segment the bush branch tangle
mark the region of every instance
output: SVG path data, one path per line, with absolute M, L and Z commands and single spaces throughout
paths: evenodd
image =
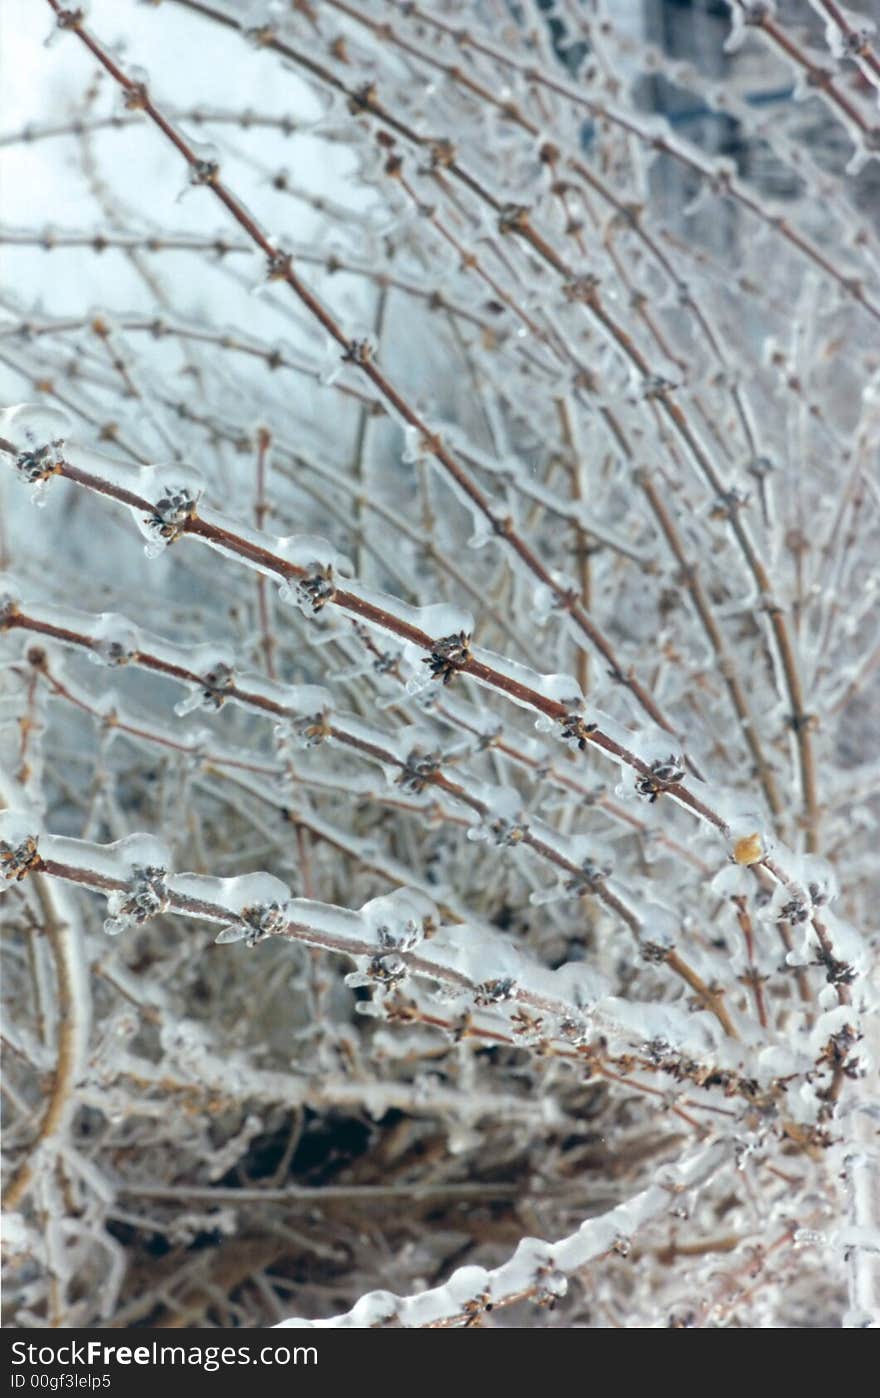
M 26 53 L 48 75 L 35 110 L 0 138 L 15 194 L 0 239 L 11 275 L 0 299 L 0 489 L 2 501 L 0 872 L 3 895 L 6 1325 L 864 1327 L 880 1325 L 880 1145 L 877 1114 L 877 566 L 880 549 L 880 140 L 878 39 L 866 15 L 822 0 L 731 1 L 725 15 L 657 0 L 496 0 L 168 1 L 83 8 L 43 0 L 49 40 Z

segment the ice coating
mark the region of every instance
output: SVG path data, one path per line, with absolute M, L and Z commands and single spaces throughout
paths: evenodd
M 540 1289 L 548 1277 L 568 1276 L 611 1249 L 621 1240 L 634 1238 L 643 1227 L 671 1207 L 670 1199 L 696 1189 L 714 1174 L 731 1152 L 731 1143 L 723 1140 L 701 1148 L 675 1168 L 666 1168 L 657 1182 L 609 1212 L 583 1222 L 575 1232 L 553 1244 L 536 1238 L 523 1238 L 507 1262 L 491 1270 L 470 1266 L 459 1268 L 445 1285 L 402 1298 L 383 1291 L 362 1297 L 353 1311 L 327 1320 L 310 1321 L 289 1318 L 275 1328 L 356 1328 L 385 1321 L 412 1328 L 465 1318 L 469 1311 L 477 1314 L 488 1305 L 497 1306 L 521 1294 Z
M 158 660 L 165 669 L 198 675 L 200 681 L 177 707 L 177 713 L 185 715 L 198 708 L 215 710 L 225 702 L 248 704 L 252 698 L 267 700 L 284 715 L 302 719 L 333 710 L 333 699 L 329 691 L 321 686 L 286 684 L 249 671 L 234 672 L 235 650 L 227 645 L 182 645 L 134 624 L 127 617 L 113 613 L 94 615 L 58 604 L 17 599 L 15 606 L 54 632 L 63 645 L 87 647 L 95 662 L 110 665 L 139 664 L 147 657 Z
M 73 425 L 72 418 L 63 410 L 42 404 L 28 404 L 15 405 L 0 411 L 0 434 L 10 440 L 22 453 L 35 452 L 54 443 L 64 443 L 70 435 Z
M 301 1268 L 285 1308 L 283 1260 L 205 1317 L 220 1323 L 353 1307 L 353 1323 L 395 1324 L 400 1293 L 437 1292 L 460 1261 L 476 1265 L 407 1313 L 437 1325 L 495 1325 L 497 1246 L 450 1262 L 444 1228 L 458 1194 L 506 1220 L 537 1209 L 539 1235 L 573 1235 L 581 1216 L 661 1185 L 669 1196 L 648 1230 L 626 1211 L 593 1231 L 598 1253 L 570 1285 L 551 1241 L 509 1241 L 536 1325 L 727 1326 L 877 1318 L 875 1143 L 871 1108 L 878 1000 L 872 923 L 877 767 L 869 720 L 875 684 L 877 390 L 867 322 L 878 318 L 876 241 L 848 182 L 877 144 L 875 38 L 857 14 L 814 0 L 806 28 L 778 3 L 738 3 L 746 43 L 722 62 L 679 63 L 676 9 L 657 44 L 613 5 L 571 45 L 519 7 L 478 7 L 461 31 L 440 9 L 402 4 L 386 25 L 319 12 L 303 49 L 276 0 L 219 27 L 182 13 L 180 23 L 229 48 L 229 64 L 204 64 L 195 108 L 158 55 L 166 26 L 149 21 L 118 43 L 70 10 L 58 65 L 93 69 L 109 38 L 102 103 L 92 90 L 0 143 L 83 165 L 82 206 L 45 195 L 44 222 L 0 232 L 24 278 L 2 307 L 3 372 L 44 402 L 69 404 L 75 426 L 40 447 L 0 441 L 11 488 L 2 544 L 16 590 L 50 598 L 47 623 L 3 607 L 2 801 L 36 808 L 6 845 L 11 1068 L 4 1180 L 39 1219 L 10 1275 L 21 1322 L 73 1324 L 133 1313 L 176 1321 L 186 1276 L 119 1272 L 135 1207 L 175 1250 L 229 1231 L 250 1189 L 299 1199 L 300 1184 L 262 1174 L 263 1133 L 322 1135 L 339 1108 L 378 1145 L 391 1174 L 318 1176 L 328 1197 L 351 1186 L 350 1205 L 301 1210 L 310 1245 L 331 1265 L 340 1298 L 327 1309 Z M 52 843 L 45 817 L 86 846 L 149 825 L 175 857 L 104 874 L 102 853 Z M 162 199 L 129 203 L 113 172 L 153 174 L 152 149 L 191 187 L 180 232 L 162 226 Z M 727 1137 L 731 1151 L 698 1195 L 658 1163 Z M 382 1279 L 373 1272 L 370 1187 L 409 1231 Z M 145 460 L 203 469 L 210 498 L 171 478 L 153 500 L 137 494 Z M 278 114 L 273 86 L 245 81 L 279 63 L 300 71 L 293 115 Z M 284 887 L 242 906 L 228 882 L 259 868 Z M 705 152 L 712 121 L 736 125 L 742 160 Z M 780 80 L 769 109 L 751 81 L 767 59 Z M 90 609 L 87 620 L 52 626 L 54 599 Z M 54 83 L 20 84 L 26 108 Z M 725 21 L 699 33 L 720 54 Z M 148 92 L 138 49 L 163 81 Z M 425 82 L 406 85 L 414 55 Z
M 433 640 L 438 640 L 460 633 L 470 636 L 474 626 L 474 618 L 470 610 L 449 604 L 441 603 L 418 607 L 409 605 L 393 595 L 378 591 L 365 585 L 357 578 L 346 580 L 346 591 L 379 610 L 387 613 L 403 626 L 423 633 Z M 412 660 L 418 664 L 425 652 L 412 647 Z M 404 652 L 409 656 L 409 648 Z
M 126 883 L 135 865 L 170 868 L 170 853 L 163 841 L 148 833 L 136 832 L 108 845 L 98 845 L 91 842 L 53 835 L 44 837 L 43 844 L 46 856 L 75 869 L 97 873 L 105 879 Z
M 608 982 L 592 968 L 576 962 L 551 971 L 509 939 L 481 927 L 479 937 L 464 924 L 437 925 L 435 904 L 418 890 L 402 889 L 370 901 L 360 912 L 292 896 L 286 884 L 266 871 L 224 878 L 187 873 L 169 873 L 168 851 L 150 835 L 137 834 L 108 847 L 57 836 L 39 836 L 40 854 L 66 867 L 60 875 L 107 893 L 111 901 L 108 931 L 114 935 L 161 912 L 170 911 L 221 923 L 220 942 L 245 940 L 252 946 L 270 936 L 288 936 L 353 957 L 359 966 L 355 983 L 365 984 L 377 979 L 396 984 L 413 975 L 437 982 L 456 998 L 465 997 L 488 1012 L 506 1014 L 518 1005 L 532 1006 L 562 1021 L 587 1014 L 605 1031 L 629 1044 L 654 1038 L 698 1056 L 720 1052 L 714 1022 L 704 1015 L 689 1016 L 671 1007 L 622 1001 L 608 995 Z M 20 815 L 7 821 L 9 846 L 29 839 Z
M 571 676 L 563 674 L 543 674 L 497 653 L 474 645 L 472 652 L 476 660 L 488 666 L 515 684 L 538 694 L 543 698 L 564 704 L 568 708 L 578 710 L 583 706 L 584 700 L 579 686 Z M 528 702 L 519 699 L 515 693 L 506 691 L 514 701 L 530 707 Z

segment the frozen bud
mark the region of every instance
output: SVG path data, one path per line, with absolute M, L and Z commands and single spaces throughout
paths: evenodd
M 269 937 L 282 934 L 288 924 L 286 904 L 274 901 L 269 903 L 247 906 L 241 910 L 238 921 L 224 927 L 215 940 L 217 944 L 225 944 L 243 940 L 249 948 Z
M 540 1268 L 536 1275 L 533 1294 L 536 1302 L 547 1309 L 553 1309 L 560 1300 L 565 1297 L 568 1291 L 568 1280 L 564 1273 L 555 1268 L 549 1266 Z
M 431 676 L 442 679 L 443 684 L 448 684 L 454 675 L 471 660 L 470 644 L 471 636 L 462 631 L 435 641 L 431 654 L 423 659 L 422 663 L 429 665 Z
M 640 775 L 636 781 L 636 791 L 653 805 L 659 795 L 673 787 L 685 778 L 682 758 L 670 755 L 669 757 L 652 762 L 648 773 Z
M 404 447 L 401 458 L 404 463 L 413 464 L 426 458 L 436 446 L 437 439 L 425 435 L 420 429 L 407 424 L 404 428 Z
M 60 34 L 77 31 L 86 21 L 87 10 L 83 4 L 73 7 L 60 7 L 56 10 L 54 24 L 48 36 L 44 42 L 44 47 L 48 48 L 54 44 Z
M 123 617 L 110 613 L 101 613 L 92 631 L 94 644 L 89 657 L 95 663 L 110 666 L 119 666 L 127 663 L 139 652 L 138 633 L 135 627 Z
M 13 619 L 20 611 L 20 598 L 11 592 L 0 593 L 0 631 L 8 629 Z
M 183 465 L 142 467 L 139 473 L 140 492 L 152 503 L 148 515 L 135 508 L 133 512 L 139 528 L 148 541 L 144 551 L 148 557 L 156 557 L 169 545 L 178 539 L 195 513 L 204 488 L 203 480 L 198 473 Z
M 174 710 L 178 716 L 184 716 L 197 709 L 219 710 L 234 687 L 235 675 L 233 666 L 234 656 L 229 646 L 202 645 L 192 649 L 189 668 L 196 678 L 193 682 L 195 686 L 185 698 L 177 703 Z
M 585 750 L 591 734 L 597 731 L 597 723 L 587 723 L 579 713 L 573 712 L 563 718 L 561 729 L 562 740 L 577 746 L 580 751 Z
M 856 29 L 851 29 L 840 37 L 841 56 L 853 59 L 857 57 L 866 56 L 871 47 L 871 31 L 865 27 Z
M 308 716 L 304 716 L 294 721 L 292 729 L 299 745 L 305 748 L 317 747 L 332 735 L 332 729 L 329 719 L 329 712 L 325 710 Z
M 136 65 L 129 65 L 127 72 L 127 83 L 121 93 L 121 99 L 124 110 L 131 112 L 144 111 L 149 101 L 149 75 L 145 69 Z
M 511 1025 L 516 1038 L 534 1045 L 540 1042 L 543 1038 L 543 1029 L 544 1021 L 540 1016 L 534 1015 L 524 1009 L 519 1009 L 511 1017 Z
M 643 940 L 640 944 L 640 952 L 643 959 L 647 962 L 657 964 L 663 963 L 667 960 L 672 948 L 663 941 L 651 940 Z
M 501 233 L 507 235 L 520 231 L 528 225 L 530 211 L 529 206 L 510 203 L 503 206 L 498 217 L 498 228 Z
M 275 27 L 267 22 L 259 25 L 253 25 L 243 29 L 243 34 L 247 42 L 254 48 L 261 49 L 270 46 L 275 40 L 277 36 L 277 31 Z
M 589 1027 L 585 1020 L 568 1017 L 559 1022 L 558 1029 L 560 1036 L 570 1043 L 576 1046 L 585 1044 L 589 1041 L 590 1035 Z
M 425 753 L 419 747 L 409 753 L 396 779 L 396 784 L 415 794 L 421 793 L 440 769 L 440 755 L 436 753 Z
M 743 0 L 740 6 L 743 23 L 748 26 L 761 26 L 764 22 L 773 18 L 776 12 L 775 0 Z
M 738 510 L 749 504 L 750 496 L 748 492 L 736 487 L 732 487 L 717 496 L 710 507 L 709 517 L 714 520 L 732 519 Z
M 53 475 L 58 474 L 63 463 L 63 445 L 70 432 L 71 421 L 65 412 L 37 404 L 24 404 L 5 410 L 0 416 L 0 435 L 10 441 L 17 449 L 15 464 L 19 476 L 34 488 L 33 495 L 34 502 L 41 505 L 46 484 Z
M 133 866 L 129 888 L 112 893 L 108 899 L 108 911 L 111 915 L 104 921 L 104 931 L 109 935 L 117 935 L 132 926 L 139 926 L 168 908 L 168 891 L 166 885 L 167 870 L 156 866 Z
M 589 304 L 595 301 L 600 283 L 598 277 L 592 274 L 582 274 L 569 279 L 563 286 L 563 293 L 567 301 Z
M 188 172 L 188 181 L 177 197 L 179 203 L 194 187 L 215 185 L 220 173 L 219 152 L 213 144 L 196 142 L 191 139 L 188 142 L 191 154 Z
M 20 452 L 16 460 L 16 466 L 19 473 L 26 482 L 35 485 L 45 482 L 52 474 L 57 474 L 63 460 L 60 450 L 62 443 L 60 439 L 29 450 Z
M 392 954 L 387 954 L 374 957 L 368 965 L 367 972 L 368 979 L 386 988 L 395 987 L 405 979 L 407 974 L 407 965 L 400 955 Z
M 528 835 L 529 827 L 523 820 L 511 820 L 500 816 L 490 821 L 488 829 L 492 839 L 497 846 L 510 847 L 520 844 Z
M 211 160 L 196 160 L 190 167 L 190 183 L 195 186 L 214 183 L 219 175 L 219 162 Z
M 487 1006 L 511 1000 L 515 994 L 517 987 L 515 982 L 510 976 L 486 981 L 476 987 L 474 997 L 475 1003 L 479 1006 Z
M 227 695 L 234 685 L 234 672 L 227 660 L 219 660 L 204 672 L 202 687 L 191 692 L 189 696 L 175 705 L 175 713 L 179 716 L 184 716 L 197 708 L 220 709 L 225 701 Z
M 589 893 L 594 893 L 601 888 L 605 880 L 610 876 L 612 869 L 610 864 L 596 862 L 587 858 L 582 864 L 580 872 L 566 882 L 564 886 L 567 891 L 579 896 Z
M 374 930 L 378 942 L 383 951 L 410 951 L 436 928 L 438 918 L 437 909 L 429 898 L 413 890 L 402 888 L 368 902 L 361 910 L 361 915 L 369 927 Z
M 377 352 L 377 344 L 372 336 L 365 335 L 349 339 L 347 346 L 342 355 L 342 363 L 352 363 L 361 367 L 371 364 L 375 360 Z
M 641 387 L 643 397 L 648 400 L 663 398 L 669 394 L 676 386 L 672 381 L 660 375 L 650 374 L 643 379 Z
M 5 882 L 20 881 L 41 867 L 41 861 L 38 851 L 38 834 L 32 829 L 33 823 L 19 813 L 4 810 L 0 815 L 0 877 Z
M 483 1312 L 491 1305 L 490 1292 L 490 1275 L 484 1268 L 477 1266 L 465 1266 L 457 1269 L 448 1280 L 444 1289 L 447 1304 L 469 1316 L 475 1316 Z
M 737 838 L 734 842 L 732 851 L 734 860 L 737 864 L 746 865 L 757 863 L 763 858 L 764 854 L 763 844 L 759 833 L 752 832 Z
M 333 565 L 314 563 L 307 575 L 296 580 L 294 587 L 294 595 L 297 604 L 306 615 L 318 613 L 335 597 L 336 590 L 333 578 Z
M 153 514 L 149 519 L 149 525 L 152 533 L 159 536 L 166 544 L 177 539 L 185 526 L 187 520 L 192 517 L 196 503 L 192 495 L 184 488 L 171 487 L 164 492 L 156 502 Z

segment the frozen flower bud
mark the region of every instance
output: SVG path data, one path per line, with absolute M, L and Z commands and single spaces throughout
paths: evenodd
M 32 500 L 39 505 L 43 504 L 46 485 L 50 478 L 58 473 L 63 463 L 63 448 L 71 428 L 71 420 L 65 412 L 38 404 L 23 404 L 0 412 L 0 435 L 17 448 L 15 467 L 20 478 L 32 486 Z
M 239 916 L 239 920 L 224 927 L 215 939 L 216 944 L 226 944 L 244 940 L 249 949 L 270 936 L 278 935 L 284 931 L 289 921 L 285 904 L 275 901 L 265 904 L 256 904 L 243 908 Z
M 540 1268 L 536 1274 L 533 1293 L 533 1298 L 539 1305 L 548 1309 L 553 1309 L 560 1300 L 565 1297 L 568 1291 L 568 1280 L 564 1273 L 553 1267 L 548 1266 Z
M 178 539 L 195 513 L 204 488 L 204 482 L 199 473 L 184 465 L 174 464 L 142 467 L 139 473 L 139 493 L 151 502 L 150 512 L 145 515 L 133 506 L 133 514 L 141 532 L 148 541 L 144 551 L 148 558 L 157 557 L 168 546 Z
M 438 916 L 436 907 L 428 897 L 414 890 L 402 888 L 372 900 L 362 907 L 361 916 L 375 935 L 379 945 L 384 950 L 409 951 L 419 944 L 437 926 Z
M 120 103 L 123 110 L 130 112 L 143 112 L 149 100 L 149 74 L 143 67 L 133 64 L 128 66 L 126 75 L 128 80 L 126 86 L 117 93 L 117 99 Z
M 764 857 L 764 850 L 760 834 L 756 832 L 751 832 L 734 840 L 732 852 L 734 861 L 742 866 L 759 862 Z
M 0 812 L 0 880 L 0 892 L 4 884 L 21 881 L 40 868 L 41 861 L 38 849 L 38 834 L 33 821 L 21 813 L 9 810 Z
M 479 1006 L 488 1006 L 505 1002 L 513 998 L 517 989 L 515 981 L 509 977 L 504 977 L 485 981 L 476 987 L 474 997 L 475 1003 Z
M 134 865 L 128 890 L 113 892 L 108 899 L 108 911 L 111 915 L 104 921 L 104 930 L 109 936 L 117 935 L 133 926 L 139 926 L 168 908 L 168 892 L 166 884 L 166 869 L 156 866 L 141 867 Z
M 89 658 L 95 663 L 114 667 L 127 664 L 138 652 L 139 641 L 137 629 L 125 618 L 112 613 L 102 613 L 98 618 L 92 630 L 94 645 Z
M 336 590 L 333 578 L 333 566 L 313 563 L 309 572 L 306 576 L 296 580 L 294 591 L 297 603 L 302 611 L 307 615 L 319 612 L 334 598 Z
M 402 767 L 395 779 L 397 785 L 414 794 L 420 794 L 430 784 L 433 777 L 440 771 L 441 761 L 440 754 L 432 752 L 428 754 L 418 747 L 409 752 Z
M 218 710 L 223 706 L 228 692 L 234 687 L 234 672 L 229 660 L 225 657 L 220 657 L 208 666 L 202 669 L 203 682 L 200 688 L 193 690 L 187 698 L 178 702 L 175 706 L 175 713 L 180 717 L 200 708 Z
M 219 178 L 220 173 L 219 150 L 211 143 L 203 143 L 189 139 L 188 144 L 193 157 L 189 163 L 187 183 L 177 197 L 177 203 L 181 202 L 193 188 L 213 185 Z
M 70 32 L 74 32 L 84 24 L 87 16 L 87 7 L 81 4 L 76 6 L 60 7 L 56 12 L 53 26 L 44 42 L 44 47 L 49 48 L 55 43 L 60 35 Z

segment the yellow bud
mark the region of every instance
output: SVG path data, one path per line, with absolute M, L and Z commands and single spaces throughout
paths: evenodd
M 756 863 L 762 858 L 764 853 L 761 839 L 759 833 L 754 833 L 740 838 L 734 843 L 733 852 L 735 861 L 741 865 L 746 865 Z

